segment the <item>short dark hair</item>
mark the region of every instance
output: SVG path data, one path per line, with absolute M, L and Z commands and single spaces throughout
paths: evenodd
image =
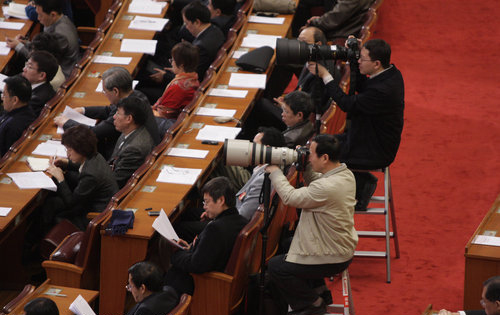
M 486 289 L 485 295 L 486 299 L 487 299 L 492 302 L 500 301 L 500 276 L 494 276 L 484 281 L 483 285 Z
M 314 42 L 316 43 L 321 42 L 322 45 L 326 45 L 328 41 L 324 33 L 320 28 L 312 26 L 310 26 L 313 30 L 313 34 Z
M 144 285 L 146 289 L 152 292 L 157 292 L 162 290 L 162 285 L 163 273 L 158 266 L 150 262 L 146 261 L 142 261 L 134 264 L 127 270 L 130 275 L 133 283 L 137 287 Z
M 61 48 L 58 44 L 58 37 L 63 36 L 57 33 L 41 32 L 34 36 L 32 43 L 32 50 L 44 50 L 50 53 L 58 60 L 60 59 L 62 55 Z
M 338 139 L 332 135 L 326 134 L 319 134 L 314 137 L 313 140 L 317 144 L 316 149 L 316 155 L 319 157 L 325 154 L 327 154 L 331 162 L 338 162 L 340 157 L 341 149 L 340 143 Z
M 373 61 L 380 60 L 381 64 L 384 69 L 388 68 L 390 66 L 391 48 L 388 43 L 381 39 L 371 39 L 364 44 L 364 48 L 368 50 L 370 59 Z
M 286 141 L 282 133 L 277 128 L 273 127 L 259 127 L 258 132 L 259 133 L 263 133 L 263 136 L 261 140 L 262 144 L 275 147 L 285 147 L 286 145 Z
M 15 76 L 6 78 L 4 81 L 5 85 L 4 90 L 7 90 L 10 96 L 17 96 L 20 102 L 24 103 L 28 103 L 30 101 L 32 92 L 31 84 L 27 79 L 20 75 Z
M 117 104 L 116 103 L 117 108 L 122 108 L 126 115 L 131 115 L 136 125 L 141 126 L 145 124 L 147 117 L 147 115 L 144 110 L 144 106 L 141 105 L 143 101 L 139 98 L 132 95 L 127 97 L 120 99 Z
M 46 51 L 40 50 L 42 51 L 34 51 L 30 54 L 29 59 L 36 63 L 38 68 L 38 72 L 45 72 L 46 76 L 46 82 L 50 82 L 54 77 L 57 73 L 59 65 L 57 59 L 50 53 Z
M 62 2 L 65 0 L 35 0 L 35 5 L 39 6 L 41 7 L 43 12 L 47 14 L 49 14 L 53 11 L 57 12 L 59 14 L 63 13 L 62 12 L 63 7 L 64 3 Z
M 64 146 L 68 147 L 87 158 L 92 158 L 97 152 L 97 140 L 96 136 L 92 130 L 88 126 L 82 125 L 77 125 L 67 129 L 62 136 L 61 142 Z
M 191 22 L 195 22 L 198 18 L 202 24 L 210 23 L 211 15 L 209 9 L 198 0 L 192 2 L 187 5 L 182 9 L 182 13 L 187 20 Z
M 195 72 L 198 66 L 199 58 L 199 48 L 190 43 L 186 41 L 184 41 L 176 44 L 172 49 L 171 54 L 177 66 L 182 66 L 185 72 L 187 73 L 191 72 Z
M 235 207 L 236 203 L 235 195 L 235 191 L 233 189 L 233 185 L 228 178 L 220 176 L 222 177 L 217 177 L 212 179 L 205 184 L 202 189 L 202 195 L 207 194 L 212 198 L 214 202 L 218 200 L 222 195 L 225 199 L 225 205 L 229 207 Z
M 56 304 L 53 300 L 44 297 L 40 297 L 34 299 L 30 301 L 24 306 L 24 310 L 26 315 L 59 315 L 59 311 Z
M 223 15 L 232 15 L 234 12 L 236 1 L 234 0 L 211 0 L 212 6 L 215 9 L 219 9 Z
M 116 88 L 121 92 L 126 93 L 132 91 L 132 78 L 128 70 L 122 67 L 112 67 L 105 71 L 102 75 L 103 87 L 110 91 Z
M 313 109 L 312 101 L 311 96 L 307 93 L 303 91 L 294 91 L 284 96 L 284 102 L 288 105 L 296 116 L 299 112 L 303 112 L 303 120 L 309 119 L 309 116 Z

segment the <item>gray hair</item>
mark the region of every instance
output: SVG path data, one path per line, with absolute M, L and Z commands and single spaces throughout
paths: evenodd
M 120 92 L 124 92 L 124 93 L 132 91 L 132 78 L 129 72 L 125 68 L 121 67 L 112 67 L 105 71 L 102 75 L 102 79 L 104 88 L 109 91 L 117 88 Z

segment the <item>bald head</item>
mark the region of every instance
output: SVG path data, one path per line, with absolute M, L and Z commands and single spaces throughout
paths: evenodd
M 301 32 L 298 37 L 298 40 L 305 42 L 308 44 L 313 44 L 324 45 L 328 43 L 324 34 L 319 28 L 311 26 L 311 27 L 304 28 Z

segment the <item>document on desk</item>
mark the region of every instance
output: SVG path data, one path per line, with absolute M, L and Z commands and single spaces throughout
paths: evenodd
M 124 52 L 141 53 L 147 54 L 154 55 L 156 48 L 157 40 L 130 39 L 123 39 L 121 42 L 120 52 Z
M 157 179 L 158 182 L 178 184 L 193 185 L 196 181 L 198 177 L 201 173 L 202 169 L 183 168 L 179 168 L 170 166 L 165 166 L 161 171 Z
M 182 148 L 171 148 L 167 150 L 167 154 L 165 155 L 172 156 L 182 157 L 193 158 L 204 159 L 210 151 L 206 150 L 190 149 Z
M 124 65 L 128 65 L 132 61 L 132 57 L 119 57 L 100 55 L 96 55 L 93 61 L 94 63 L 109 64 Z
M 284 17 L 262 17 L 264 16 L 251 15 L 248 20 L 248 22 L 253 23 L 272 24 L 280 25 L 284 23 L 285 19 Z
M 24 27 L 25 23 L 19 22 L 0 22 L 0 29 L 7 29 L 16 30 L 20 30 Z
M 62 115 L 79 123 L 82 124 L 89 126 L 95 126 L 97 121 L 94 119 L 88 117 L 78 112 L 74 109 L 68 106 L 66 106 L 64 111 L 63 111 Z M 58 127 L 57 129 L 57 133 L 59 134 L 63 134 L 64 133 L 64 129 L 62 127 Z
M 265 89 L 267 77 L 266 74 L 256 74 L 236 73 L 231 73 L 229 84 L 230 87 L 254 88 Z
M 27 20 L 28 18 L 25 11 L 26 5 L 12 2 L 10 2 L 8 6 L 6 6 L 2 7 L 3 13 L 5 17 L 11 17 L 16 18 L 23 19 Z
M 19 172 L 15 173 L 6 173 L 16 184 L 20 189 L 46 189 L 52 191 L 57 191 L 57 187 L 52 179 L 43 172 Z
M 141 30 L 158 31 L 162 31 L 166 24 L 169 20 L 164 18 L 157 18 L 141 16 L 135 16 L 134 20 L 131 21 L 129 25 L 129 29 Z
M 73 301 L 69 307 L 70 311 L 77 315 L 96 315 L 86 300 L 80 295 L 78 295 L 78 297 Z
M 180 239 L 179 237 L 175 231 L 168 217 L 162 208 L 159 215 L 155 220 L 152 225 L 153 228 L 173 245 L 181 249 L 185 249 L 176 242 Z
M 233 127 L 229 127 L 210 125 L 206 125 L 201 129 L 200 129 L 196 137 L 196 140 L 205 141 L 203 140 L 223 142 L 226 139 L 235 139 L 241 130 L 241 128 Z
M 102 80 L 101 80 L 98 85 L 95 91 L 98 92 L 102 93 L 103 91 L 103 85 Z M 133 80 L 132 84 L 132 88 L 135 89 L 136 85 L 140 82 L 137 80 Z
M 199 107 L 195 114 L 197 115 L 204 116 L 219 116 L 230 117 L 234 117 L 236 110 L 232 109 L 223 109 L 213 108 L 203 107 Z
M 282 38 L 281 36 L 271 35 L 252 34 L 248 34 L 243 40 L 241 46 L 242 47 L 258 48 L 264 46 L 268 46 L 274 49 L 275 49 L 276 45 L 276 41 L 278 38 Z
M 48 141 L 40 143 L 35 149 L 32 153 L 34 155 L 38 155 L 54 157 L 55 156 L 65 158 L 67 158 L 66 148 L 62 145 L 60 141 L 50 140 L 48 140 Z
M 161 14 L 163 9 L 166 5 L 166 2 L 159 2 L 147 0 L 135 0 L 130 3 L 128 10 L 129 13 L 142 14 L 150 14 L 157 15 Z
M 8 47 L 6 42 L 4 41 L 0 41 L 0 55 L 8 55 L 10 53 L 11 49 Z
M 47 158 L 42 158 L 28 157 L 26 161 L 31 170 L 36 172 L 37 171 L 45 171 L 50 165 L 49 159 Z
M 481 235 L 477 235 L 474 239 L 472 243 L 475 244 L 479 245 L 496 246 L 500 246 L 500 237 L 491 236 Z
M 8 215 L 12 209 L 13 208 L 5 207 L 0 207 L 0 217 L 2 216 L 4 217 Z
M 241 90 L 225 89 L 211 88 L 208 94 L 210 96 L 224 97 L 237 98 L 244 98 L 248 95 L 248 90 Z
M 5 88 L 5 84 L 4 80 L 9 77 L 5 75 L 0 73 L 0 92 L 3 92 L 4 86 Z

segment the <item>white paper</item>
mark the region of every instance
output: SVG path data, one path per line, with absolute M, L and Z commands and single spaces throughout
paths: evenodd
M 200 140 L 217 141 L 222 142 L 226 139 L 235 139 L 241 130 L 241 128 L 235 127 L 229 127 L 210 125 L 206 125 L 201 129 L 200 129 L 196 137 L 196 140 Z
M 64 111 L 63 111 L 62 115 L 69 119 L 71 119 L 81 124 L 83 124 L 89 126 L 95 126 L 97 121 L 82 114 L 81 114 L 72 108 L 68 106 L 66 106 Z M 64 129 L 63 128 L 59 126 L 57 129 L 57 133 L 59 134 L 63 134 L 64 133 Z
M 103 84 L 102 80 L 101 80 L 98 85 L 95 91 L 97 92 L 101 92 L 102 94 L 103 90 Z M 132 84 L 132 88 L 135 89 L 135 86 L 140 82 L 137 80 L 133 80 Z
M 230 79 L 228 85 L 231 87 L 254 88 L 258 88 L 265 89 L 267 77 L 266 74 L 256 74 L 236 73 L 231 73 Z
M 176 184 L 180 184 L 193 185 L 196 181 L 202 170 L 200 169 L 182 168 L 178 168 L 169 166 L 165 166 L 161 171 L 157 179 L 158 182 L 171 183 Z
M 237 50 L 233 52 L 232 57 L 233 58 L 238 59 L 243 55 L 249 52 L 246 50 Z
M 69 307 L 69 310 L 75 314 L 80 315 L 96 315 L 86 300 L 80 295 L 78 295 L 78 297 L 73 301 Z
M 164 2 L 146 1 L 139 1 L 135 0 L 130 3 L 128 10 L 129 13 L 144 14 L 157 14 L 155 15 L 161 14 L 163 9 L 166 5 L 166 3 Z
M 12 209 L 13 208 L 1 207 L 0 208 L 0 216 L 5 216 L 3 217 L 7 216 Z
M 175 242 L 179 240 L 180 239 L 176 232 L 175 231 L 168 217 L 164 211 L 164 209 L 162 208 L 159 215 L 155 220 L 152 225 L 152 227 L 164 237 L 170 240 Z
M 284 17 L 265 17 L 261 16 L 251 15 L 248 20 L 248 22 L 253 23 L 273 24 L 280 25 L 284 23 L 285 19 Z
M 114 57 L 112 56 L 96 55 L 93 61 L 95 63 L 109 64 L 124 65 L 128 65 L 132 61 L 132 57 Z
M 209 91 L 208 95 L 212 96 L 223 97 L 240 98 L 244 98 L 248 95 L 248 90 L 241 90 L 225 89 L 221 89 L 213 88 Z
M 5 6 L 1 9 L 3 9 L 4 16 L 9 17 L 11 17 L 28 20 L 25 10 L 26 5 L 12 2 L 8 4 L 10 5 L 9 6 Z
M 130 39 L 122 39 L 121 44 L 120 51 L 123 52 L 142 53 L 147 54 L 154 55 L 156 48 L 157 40 Z
M 20 189 L 46 189 L 52 191 L 57 191 L 57 187 L 51 178 L 42 172 L 19 172 L 17 173 L 9 173 L 7 174 L 16 184 Z
M 0 29 L 7 29 L 16 30 L 20 30 L 24 27 L 25 23 L 21 22 L 0 22 Z
M 55 156 L 65 158 L 67 158 L 66 148 L 62 145 L 60 141 L 48 140 L 48 141 L 40 143 L 35 149 L 32 153 L 32 154 L 36 155 L 49 156 L 53 157 Z
M 7 45 L 8 44 L 4 41 L 0 41 L 0 55 L 8 55 L 11 50 Z
M 477 235 L 474 239 L 472 243 L 475 244 L 481 245 L 496 246 L 500 246 L 500 237 L 491 236 L 481 235 Z
M 264 46 L 268 46 L 274 49 L 276 45 L 276 40 L 282 36 L 269 35 L 253 34 L 248 34 L 243 40 L 241 46 L 242 47 L 258 48 Z
M 0 73 L 0 92 L 3 92 L 3 90 L 5 86 L 4 80 L 9 77 L 5 75 Z
M 206 150 L 190 149 L 182 148 L 171 148 L 167 151 L 167 155 L 170 156 L 184 157 L 191 158 L 197 158 L 204 159 L 210 151 Z
M 130 21 L 129 29 L 143 30 L 156 31 L 162 31 L 164 27 L 168 21 L 168 19 L 139 16 L 135 16 L 134 20 Z
M 215 116 L 215 117 L 219 116 L 230 117 L 234 117 L 236 110 L 232 109 L 222 109 L 203 107 L 199 107 L 197 111 L 196 110 L 196 115 L 205 116 Z
M 29 157 L 27 158 L 27 162 L 29 166 L 32 171 L 45 171 L 50 165 L 49 159 L 45 158 L 41 158 Z

